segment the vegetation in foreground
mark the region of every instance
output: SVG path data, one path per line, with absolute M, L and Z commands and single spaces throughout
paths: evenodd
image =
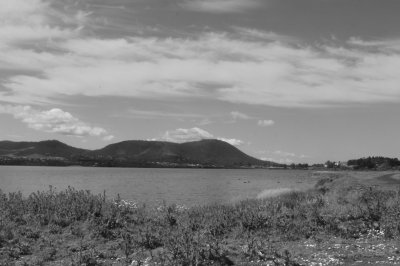
M 244 201 L 233 205 L 214 205 L 187 209 L 179 206 L 162 206 L 157 208 L 141 206 L 119 199 L 107 199 L 105 195 L 94 195 L 87 191 L 80 191 L 70 188 L 59 193 L 52 189 L 25 197 L 20 193 L 0 194 L 0 265 L 277 265 L 364 265 L 368 264 L 381 265 L 400 264 L 399 244 L 400 234 L 400 191 L 383 191 L 363 186 L 353 180 L 331 176 L 320 181 L 314 190 L 306 192 L 292 192 L 278 197 Z

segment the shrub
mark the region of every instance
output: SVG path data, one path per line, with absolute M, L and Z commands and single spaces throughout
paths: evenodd
M 110 262 L 112 256 L 123 256 L 123 262 L 141 265 L 144 261 L 158 262 L 164 265 L 229 265 L 233 263 L 232 255 L 245 264 L 251 261 L 272 262 L 276 265 L 296 265 L 294 257 L 275 244 L 303 240 L 309 238 L 316 238 L 320 235 L 354 238 L 366 235 L 373 229 L 384 231 L 386 238 L 398 238 L 400 234 L 400 192 L 383 192 L 376 189 L 363 188 L 356 191 L 330 189 L 322 192 L 318 190 L 303 192 L 292 192 L 275 197 L 255 200 L 247 200 L 232 204 L 218 204 L 188 208 L 175 205 L 168 206 L 165 204 L 157 208 L 142 206 L 119 198 L 107 201 L 105 195 L 94 195 L 87 191 L 80 191 L 70 188 L 59 192 L 50 187 L 50 191 L 33 193 L 27 198 L 18 193 L 3 194 L 0 190 L 0 247 L 10 251 L 6 258 L 0 257 L 0 263 L 10 262 L 13 258 L 17 260 L 22 256 L 36 255 L 42 261 L 51 261 L 69 256 L 74 257 L 76 262 L 94 265 L 99 264 L 96 254 L 113 254 L 101 259 Z M 65 253 L 65 242 L 70 243 L 74 248 L 73 254 Z M 100 252 L 89 251 L 92 245 L 107 250 Z

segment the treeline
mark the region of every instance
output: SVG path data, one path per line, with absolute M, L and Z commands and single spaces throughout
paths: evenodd
M 309 168 L 309 164 L 305 163 L 304 164 L 300 163 L 296 164 L 293 163 L 289 165 L 284 165 L 284 168 L 287 169 L 307 169 Z
M 353 167 L 355 169 L 385 169 L 400 168 L 400 162 L 398 158 L 391 158 L 383 157 L 379 156 L 381 157 L 369 157 L 357 159 L 349 160 L 346 165 Z
M 24 166 L 68 166 L 72 165 L 69 161 L 65 160 L 50 158 L 26 158 L 4 157 L 0 156 L 0 165 Z

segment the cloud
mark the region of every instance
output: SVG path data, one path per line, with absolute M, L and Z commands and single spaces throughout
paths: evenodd
M 112 135 L 107 135 L 103 137 L 103 140 L 106 141 L 110 141 L 114 139 L 115 137 Z
M 196 141 L 204 139 L 212 139 L 213 135 L 206 131 L 202 129 L 195 127 L 194 128 L 188 129 L 179 128 L 179 129 L 168 131 L 162 136 L 161 140 L 180 143 L 187 142 Z
M 239 146 L 243 144 L 244 142 L 242 140 L 236 139 L 221 138 L 217 138 L 217 139 L 228 143 L 234 146 Z
M 46 111 L 40 111 L 28 106 L 22 106 L 0 105 L 0 113 L 12 114 L 15 118 L 20 120 L 30 128 L 40 131 L 65 135 L 76 136 L 80 137 L 85 136 L 101 137 L 105 140 L 110 140 L 114 138 L 113 136 L 108 134 L 106 130 L 100 127 L 93 127 L 73 116 L 68 112 L 66 112 L 58 108 L 54 108 Z
M 272 120 L 259 120 L 257 123 L 258 126 L 262 127 L 266 127 L 274 125 L 276 123 Z
M 239 13 L 250 9 L 254 9 L 260 6 L 260 1 L 256 0 L 198 0 L 187 0 L 181 5 L 186 9 L 199 12 L 218 13 Z
M 211 119 L 207 118 L 203 118 L 201 119 L 195 123 L 198 123 L 196 124 L 200 126 L 207 125 L 214 123 Z
M 126 116 L 145 119 L 161 119 L 170 118 L 174 119 L 181 120 L 189 118 L 194 118 L 199 119 L 204 117 L 203 115 L 194 113 L 178 112 L 159 111 L 149 110 L 145 110 L 129 109 L 128 114 L 129 115 L 124 115 L 118 114 L 114 116 Z
M 44 1 L 40 0 L 32 0 L 28 1 L 24 0 L 15 0 L 11 1 L 0 1 L 0 15 L 2 18 L 2 24 L 6 23 L 10 21 L 17 23 L 22 23 L 28 19 L 30 23 L 31 22 L 42 23 L 44 19 L 43 14 L 44 10 L 48 8 L 48 5 Z
M 3 44 L 26 44 L 29 42 L 43 40 L 49 44 L 52 40 L 62 38 L 69 38 L 76 34 L 76 30 L 72 27 L 67 27 L 67 23 L 62 23 L 65 28 L 60 28 L 56 21 L 60 22 L 60 17 L 63 18 L 63 14 L 52 8 L 50 2 L 42 0 L 15 0 L 11 1 L 0 1 L 0 15 L 1 19 L 0 26 L 0 38 Z M 71 21 L 76 20 L 77 17 L 73 16 L 69 19 Z M 77 25 L 75 21 L 73 26 Z
M 252 119 L 251 117 L 243 113 L 237 111 L 233 111 L 231 112 L 230 113 L 230 114 L 233 120 L 240 120 L 238 119 L 247 120 Z
M 289 42 L 264 40 L 260 38 L 244 38 L 242 33 L 205 33 L 192 38 L 132 37 L 113 39 L 87 38 L 80 36 L 75 36 L 52 43 L 52 48 L 45 51 L 0 44 L 0 70 L 7 69 L 0 82 L 0 96 L 3 101 L 21 104 L 40 104 L 71 96 L 101 96 L 170 99 L 182 98 L 187 99 L 208 99 L 253 105 L 262 105 L 284 107 L 303 107 L 312 108 L 375 103 L 400 103 L 400 74 L 400 52 L 394 48 L 400 48 L 400 43 L 392 40 L 385 44 L 392 48 L 370 50 L 355 44 L 351 48 L 338 47 L 334 45 L 322 45 L 317 47 L 294 45 Z M 49 27 L 53 30 L 70 31 L 69 27 L 59 28 Z
M 272 42 L 276 41 L 284 43 L 299 43 L 300 41 L 299 39 L 286 35 L 278 34 L 274 32 L 268 32 L 250 28 L 241 27 L 233 26 L 233 29 L 241 36 L 248 39 L 260 41 L 265 41 Z
M 388 53 L 392 52 L 399 53 L 400 51 L 400 39 L 375 40 L 371 40 L 367 41 L 360 38 L 355 37 L 351 37 L 347 42 L 349 44 L 355 46 L 359 48 L 372 49 L 374 49 L 380 52 L 384 52 Z
M 265 150 L 261 150 L 256 152 L 260 155 L 261 160 L 273 161 L 279 163 L 284 163 L 288 164 L 296 162 L 303 161 L 306 159 L 310 159 L 312 157 L 303 154 L 299 154 L 294 152 L 290 152 L 279 150 L 271 151 Z
M 232 111 L 230 114 L 230 115 L 233 120 L 227 123 L 234 123 L 238 121 L 239 120 L 251 120 L 258 119 L 257 117 L 253 117 L 243 113 L 236 111 Z M 271 120 L 258 120 L 257 125 L 261 127 L 266 127 L 271 126 L 275 124 L 275 121 Z
M 214 135 L 200 128 L 196 127 L 188 129 L 180 128 L 175 130 L 171 130 L 164 133 L 160 140 L 165 141 L 180 143 L 188 142 L 197 141 L 205 139 L 217 139 L 228 143 L 235 146 L 239 146 L 239 145 L 243 144 L 243 141 L 236 139 L 231 139 L 218 137 L 214 137 Z
M 285 164 L 289 164 L 294 163 L 294 161 L 290 159 L 286 158 L 281 158 L 265 157 L 261 157 L 260 159 L 264 161 L 271 161 L 276 163 Z
M 274 150 L 274 154 L 284 157 L 297 157 L 297 155 L 295 153 L 291 152 L 287 152 L 279 150 L 275 151 Z

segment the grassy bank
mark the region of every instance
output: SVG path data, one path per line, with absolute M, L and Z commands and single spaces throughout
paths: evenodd
M 400 191 L 383 191 L 365 186 L 351 178 L 331 175 L 319 182 L 314 190 L 305 192 L 292 192 L 272 198 L 244 201 L 231 205 L 213 205 L 187 209 L 181 206 L 161 206 L 157 208 L 142 206 L 119 199 L 109 199 L 104 195 L 94 195 L 87 191 L 79 191 L 72 188 L 58 192 L 52 190 L 34 193 L 24 198 L 21 193 L 0 194 L 0 265 L 340 265 L 364 265 L 369 262 L 384 265 L 400 263 L 399 247 L 400 231 Z

